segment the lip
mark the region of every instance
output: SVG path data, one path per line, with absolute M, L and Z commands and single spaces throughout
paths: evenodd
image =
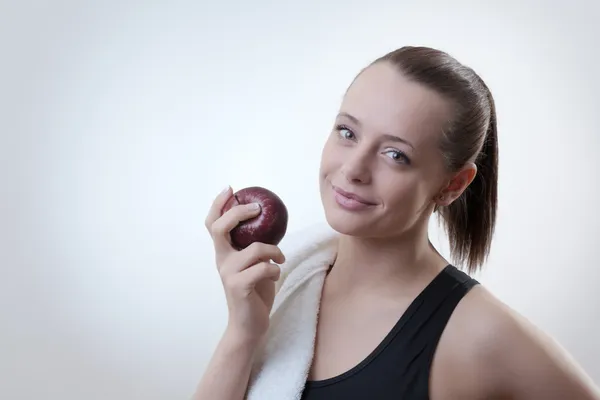
M 342 189 L 332 185 L 335 192 L 349 199 L 351 199 L 361 203 L 365 205 L 370 206 L 376 205 L 376 203 L 370 201 L 354 193 L 345 191 Z

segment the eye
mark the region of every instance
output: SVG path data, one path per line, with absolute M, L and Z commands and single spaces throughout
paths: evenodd
M 396 162 L 401 164 L 405 164 L 410 165 L 411 161 L 405 153 L 401 151 L 395 149 L 391 149 L 387 151 L 383 154 L 391 154 L 390 158 Z
M 352 130 L 351 130 L 347 127 L 343 125 L 339 125 L 335 127 L 338 133 L 341 137 L 343 139 L 352 140 L 356 137 L 355 136 Z

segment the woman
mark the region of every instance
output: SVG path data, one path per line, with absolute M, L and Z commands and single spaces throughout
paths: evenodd
M 498 159 L 496 117 L 493 97 L 480 76 L 444 52 L 424 47 L 403 47 L 380 58 L 363 70 L 349 86 L 322 154 L 320 170 L 320 190 L 326 218 L 335 235 L 325 240 L 306 237 L 307 244 L 292 263 L 278 247 L 258 243 L 238 252 L 231 247 L 228 232 L 241 221 L 257 216 L 261 209 L 240 205 L 222 215 L 220 211 L 231 194 L 230 188 L 217 197 L 205 221 L 215 243 L 216 262 L 225 287 L 230 321 L 198 388 L 195 399 L 229 400 L 247 397 L 266 400 L 373 399 L 600 399 L 597 388 L 558 347 L 464 272 L 458 270 L 436 251 L 428 239 L 428 222 L 433 213 L 439 212 L 446 226 L 454 259 L 471 273 L 481 267 L 489 252 L 496 218 Z

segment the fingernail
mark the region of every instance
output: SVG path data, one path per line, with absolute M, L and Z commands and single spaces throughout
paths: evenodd
M 250 203 L 248 206 L 250 210 L 256 210 L 260 209 L 260 204 L 258 203 Z
M 223 189 L 221 193 L 222 195 L 227 193 L 230 189 L 230 185 L 227 186 L 227 187 Z

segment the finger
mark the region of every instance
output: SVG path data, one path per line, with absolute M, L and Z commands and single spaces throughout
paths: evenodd
M 215 223 L 215 221 L 221 216 L 221 212 L 224 206 L 231 196 L 233 194 L 230 186 L 227 186 L 222 192 L 217 195 L 213 202 L 205 219 L 205 226 L 210 233 L 211 226 Z
M 250 268 L 257 263 L 273 261 L 275 263 L 281 264 L 285 262 L 285 257 L 281 250 L 277 246 L 263 243 L 261 242 L 254 242 L 245 249 L 241 250 L 236 256 L 240 260 L 231 264 L 231 270 L 224 272 L 236 273 L 244 270 Z
M 261 211 L 260 206 L 256 203 L 249 203 L 251 204 L 237 205 L 233 207 L 226 212 L 212 224 L 211 231 L 216 251 L 224 251 L 232 248 L 231 246 L 230 231 L 234 228 L 241 222 L 257 216 Z
M 276 281 L 280 278 L 281 270 L 279 266 L 273 263 L 265 262 L 261 262 L 263 263 L 256 264 L 239 273 L 237 278 L 242 286 L 247 289 L 253 289 L 257 283 L 265 279 Z

